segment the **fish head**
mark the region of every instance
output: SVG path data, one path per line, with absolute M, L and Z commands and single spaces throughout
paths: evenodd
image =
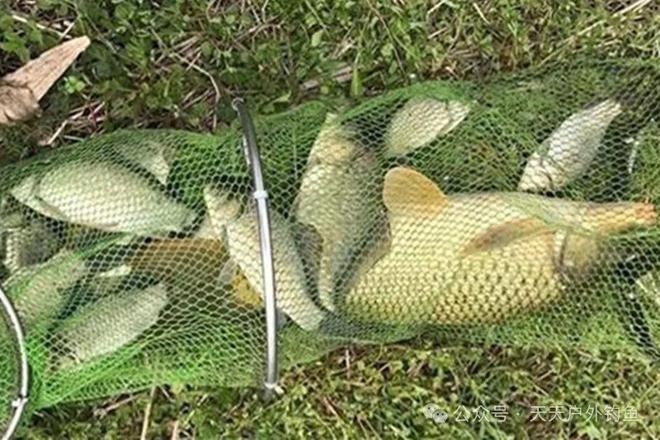
M 5 216 L 0 219 L 0 230 L 5 231 L 14 231 L 19 230 L 26 227 L 27 223 L 25 218 L 23 214 L 19 212 L 15 212 Z

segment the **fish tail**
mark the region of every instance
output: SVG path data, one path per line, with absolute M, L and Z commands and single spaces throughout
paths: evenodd
M 656 223 L 657 215 L 655 208 L 653 204 L 641 202 L 616 202 L 596 205 L 588 208 L 586 219 L 586 226 L 590 229 L 598 232 L 609 233 L 621 232 L 637 226 L 651 226 Z

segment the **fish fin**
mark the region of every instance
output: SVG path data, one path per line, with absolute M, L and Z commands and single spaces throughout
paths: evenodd
M 232 259 L 228 259 L 222 267 L 218 276 L 218 284 L 225 285 L 231 284 L 233 279 L 238 275 L 240 269 L 236 262 Z
M 166 186 L 168 178 L 170 171 L 169 165 L 162 154 L 156 159 L 157 163 L 153 165 L 149 171 L 153 174 L 158 181 L 164 186 Z
M 513 242 L 524 238 L 552 231 L 544 222 L 536 218 L 524 218 L 526 219 L 515 220 L 493 226 L 470 240 L 463 249 L 461 253 L 463 257 L 475 254 L 481 252 L 485 252 L 504 247 Z
M 38 183 L 37 177 L 33 174 L 22 179 L 20 183 L 19 183 L 10 190 L 10 194 L 19 202 L 25 205 L 29 206 L 29 203 L 36 193 L 37 181 Z
M 58 208 L 46 202 L 41 199 L 39 199 L 42 206 L 44 208 L 53 214 L 52 217 L 61 221 L 67 222 L 68 223 L 77 224 L 91 229 L 95 229 L 107 231 L 112 231 L 116 229 L 120 224 L 119 222 L 103 223 L 96 223 L 76 221 L 72 221 L 69 216 L 62 211 Z
M 214 227 L 212 223 L 210 215 L 207 213 L 199 226 L 197 230 L 193 235 L 194 238 L 203 239 L 217 239 L 218 236 Z
M 63 221 L 71 223 L 69 216 L 61 210 L 55 206 L 49 203 L 36 193 L 35 192 L 34 198 L 39 204 L 44 211 L 48 212 L 48 216 L 57 220 Z
M 384 203 L 390 214 L 401 215 L 432 215 L 437 214 L 446 205 L 448 201 L 446 196 L 434 182 L 419 172 L 410 168 L 402 167 L 397 167 L 388 171 L 385 177 L 383 196 Z

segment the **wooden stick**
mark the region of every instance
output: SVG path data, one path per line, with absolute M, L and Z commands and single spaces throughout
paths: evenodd
M 17 84 L 30 89 L 37 101 L 41 100 L 51 87 L 85 49 L 89 46 L 90 42 L 89 37 L 79 37 L 61 44 L 45 52 L 37 58 L 28 62 L 27 64 L 15 71 L 5 76 L 3 80 L 7 83 Z
M 86 37 L 81 37 L 61 44 L 47 51 L 37 58 L 15 71 L 6 75 L 0 79 L 0 125 L 9 124 L 27 119 L 39 112 L 39 102 L 52 86 L 81 53 L 88 47 L 90 40 Z
M 141 433 L 140 440 L 146 440 L 147 438 L 148 431 L 150 420 L 151 411 L 153 403 L 154 395 L 155 395 L 156 387 L 152 387 L 150 392 L 149 401 L 145 407 L 144 416 Z

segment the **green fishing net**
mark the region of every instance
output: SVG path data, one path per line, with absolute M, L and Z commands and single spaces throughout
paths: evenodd
M 278 336 L 281 368 L 308 361 L 347 342 L 380 343 L 426 334 L 454 343 L 496 342 L 500 344 L 623 351 L 636 356 L 656 356 L 660 330 L 660 240 L 656 208 L 660 200 L 660 65 L 656 60 L 579 62 L 472 81 L 433 81 L 405 87 L 344 108 L 314 101 L 277 116 L 255 118 L 256 132 L 269 197 L 279 323 Z M 129 130 L 101 135 L 4 167 L 0 176 L 0 231 L 2 239 L 2 286 L 12 300 L 24 326 L 31 376 L 30 409 L 138 390 L 157 384 L 257 386 L 264 378 L 266 337 L 259 240 L 251 177 L 241 146 L 242 133 L 238 125 L 215 135 L 166 130 Z M 9 412 L 16 386 L 15 344 L 9 332 L 1 334 L 0 390 L 1 418 Z

